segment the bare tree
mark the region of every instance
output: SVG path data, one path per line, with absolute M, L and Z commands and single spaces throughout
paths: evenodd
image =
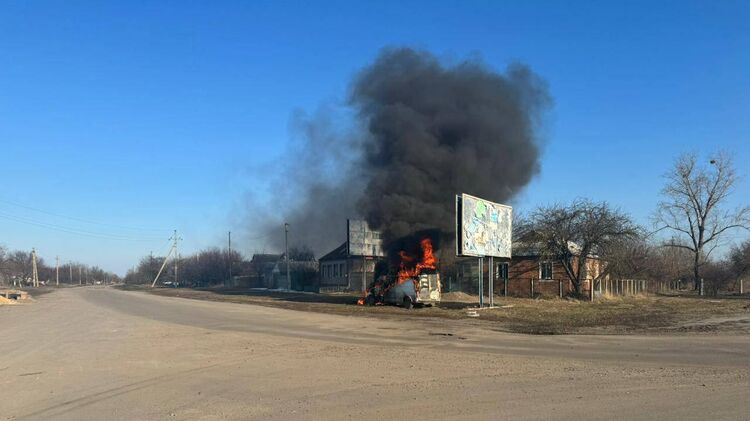
M 7 250 L 4 246 L 0 245 L 0 283 L 5 284 L 9 282 L 10 273 L 10 269 L 8 265 L 9 263 L 7 257 Z
M 738 279 L 750 275 L 750 240 L 748 240 L 738 246 L 733 247 L 729 259 L 731 263 L 733 271 Z
M 290 260 L 301 261 L 308 261 L 315 260 L 314 253 L 311 248 L 305 245 L 296 245 L 289 248 L 289 254 Z
M 657 249 L 657 258 L 653 265 L 658 265 L 666 276 L 667 280 L 672 281 L 691 278 L 692 274 L 693 255 L 689 250 L 682 248 L 660 246 Z M 676 239 L 672 239 L 666 243 L 679 241 Z
M 658 258 L 658 254 L 652 244 L 648 243 L 645 239 L 639 236 L 635 238 L 627 238 L 621 241 L 616 242 L 610 249 L 607 261 L 609 268 L 609 274 L 618 279 L 630 279 L 637 278 L 658 279 L 663 276 L 657 263 Z
M 731 283 L 736 280 L 736 275 L 729 260 L 721 260 L 719 261 L 710 261 L 705 264 L 703 270 L 705 278 L 705 288 L 712 296 L 718 296 L 719 291 L 728 289 Z
M 17 250 L 9 254 L 8 260 L 11 276 L 14 280 L 14 283 L 17 283 L 19 287 L 24 285 L 30 278 L 32 273 L 32 257 L 31 253 L 25 251 Z
M 664 244 L 670 247 L 680 248 L 690 251 L 693 255 L 692 269 L 695 288 L 699 288 L 701 276 L 701 267 L 707 263 L 712 252 L 722 244 L 722 236 L 729 231 L 735 229 L 748 229 L 750 225 L 750 207 L 744 207 L 734 210 L 725 209 L 726 202 L 733 191 L 738 179 L 730 156 L 724 153 L 720 153 L 706 165 L 698 165 L 696 154 L 681 155 L 676 161 L 674 167 L 666 176 L 667 182 L 662 191 L 663 199 L 659 204 L 654 219 L 658 230 L 670 230 L 677 236 Z
M 537 209 L 526 222 L 522 222 L 516 237 L 520 239 L 521 243 L 538 251 L 542 256 L 559 261 L 569 279 L 572 283 L 576 293 L 580 295 L 582 283 L 589 278 L 594 285 L 607 275 L 616 265 L 597 264 L 617 255 L 625 249 L 624 243 L 637 239 L 641 233 L 629 216 L 611 207 L 605 202 L 597 203 L 587 200 L 578 200 L 569 205 L 556 205 Z M 597 265 L 599 270 L 591 270 Z

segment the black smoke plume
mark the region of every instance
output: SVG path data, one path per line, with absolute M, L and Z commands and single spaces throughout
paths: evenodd
M 452 239 L 454 231 L 455 193 L 467 193 L 501 203 L 507 202 L 523 189 L 539 171 L 540 147 L 537 132 L 540 114 L 552 103 L 545 83 L 526 66 L 514 63 L 502 74 L 494 71 L 478 60 L 472 59 L 449 65 L 443 63 L 428 52 L 406 48 L 384 49 L 376 60 L 354 78 L 347 104 L 355 111 L 355 129 L 346 136 L 325 142 L 330 149 L 344 147 L 350 154 L 335 167 L 338 175 L 331 178 L 331 173 L 317 174 L 315 167 L 295 180 L 302 183 L 303 199 L 284 216 L 297 219 L 318 232 L 314 235 L 302 234 L 319 255 L 345 240 L 342 232 L 317 229 L 335 223 L 345 227 L 343 210 L 353 218 L 364 217 L 373 229 L 381 230 L 388 248 L 395 248 L 397 240 L 421 230 L 437 229 L 444 240 Z M 308 139 L 311 145 L 319 143 L 316 139 Z

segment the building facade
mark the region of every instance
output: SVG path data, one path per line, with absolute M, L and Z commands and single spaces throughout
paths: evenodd
M 320 287 L 321 291 L 365 291 L 367 287 L 373 280 L 375 266 L 377 259 L 372 256 L 355 256 L 347 254 L 347 242 L 344 243 L 319 259 L 319 269 Z

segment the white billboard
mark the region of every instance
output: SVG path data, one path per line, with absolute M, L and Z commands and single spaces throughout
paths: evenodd
M 466 194 L 456 195 L 456 256 L 494 257 L 511 258 L 512 221 L 512 207 L 492 202 Z
M 382 247 L 382 240 L 380 232 L 376 231 L 370 229 L 366 221 L 362 220 L 347 220 L 347 253 L 351 256 L 360 256 L 385 257 Z

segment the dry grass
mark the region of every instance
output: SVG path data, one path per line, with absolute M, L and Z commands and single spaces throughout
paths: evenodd
M 501 305 L 513 305 L 513 307 L 489 310 L 483 318 L 509 324 L 513 331 L 529 333 L 605 333 L 682 331 L 697 330 L 712 330 L 709 323 L 704 329 L 692 329 L 687 326 L 693 323 L 721 317 L 734 316 L 746 317 L 750 323 L 750 312 L 745 307 L 748 303 L 737 300 L 712 300 L 696 298 L 648 296 L 605 298 L 592 302 L 554 299 L 546 300 L 514 299 L 501 299 Z
M 496 297 L 495 302 L 496 308 L 478 311 L 479 317 L 469 317 L 469 310 L 476 308 L 477 297 L 461 293 L 446 293 L 440 306 L 407 310 L 392 306 L 365 307 L 356 305 L 357 294 L 318 294 L 277 292 L 258 290 L 226 289 L 184 289 L 131 287 L 125 289 L 142 290 L 158 295 L 217 301 L 254 304 L 288 309 L 345 315 L 393 318 L 440 318 L 476 320 L 468 322 L 490 325 L 497 330 L 523 333 L 544 334 L 584 333 L 595 334 L 618 333 L 701 332 L 727 331 L 750 333 L 750 299 L 718 299 L 690 297 L 643 296 L 627 297 L 606 297 L 593 302 L 563 299 L 535 299 Z

